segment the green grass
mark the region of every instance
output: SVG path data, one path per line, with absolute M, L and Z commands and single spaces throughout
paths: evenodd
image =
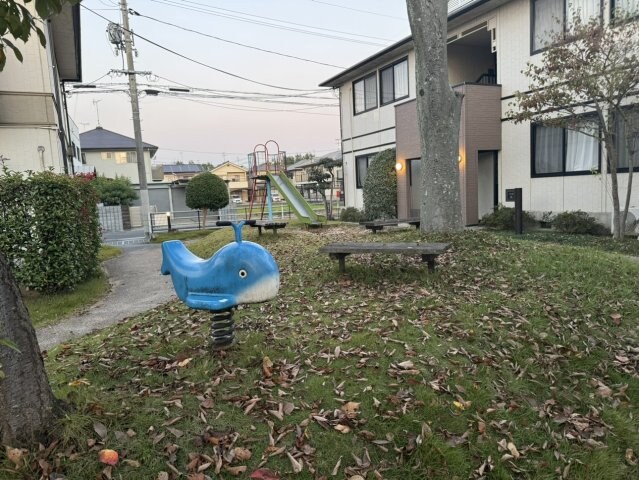
M 121 248 L 105 244 L 100 247 L 98 254 L 98 261 L 103 262 L 112 258 L 119 256 L 122 252 Z
M 112 448 L 134 463 L 121 463 L 111 472 L 114 478 L 156 479 L 161 471 L 194 476 L 198 468 L 212 478 L 233 478 L 227 467 L 247 466 L 244 479 L 262 463 L 285 478 L 311 479 L 324 477 L 349 478 L 359 473 L 365 478 L 412 479 L 480 478 L 503 479 L 630 479 L 639 478 L 639 468 L 632 464 L 639 451 L 639 298 L 639 263 L 589 246 L 572 246 L 481 232 L 423 237 L 413 230 L 383 232 L 373 236 L 356 227 L 333 226 L 315 231 L 290 229 L 258 239 L 272 252 L 280 267 L 282 285 L 276 301 L 240 308 L 236 314 L 238 345 L 222 353 L 208 350 L 209 314 L 190 310 L 176 301 L 50 352 L 46 364 L 53 389 L 74 408 L 59 422 L 49 442 L 60 441 L 48 450 L 32 448 L 26 465 L 17 473 L 0 452 L 0 478 L 39 478 L 38 460 L 45 460 L 68 479 L 97 478 L 104 467 L 96 460 L 99 449 Z M 399 256 L 350 256 L 347 261 L 347 275 L 339 276 L 336 263 L 317 253 L 319 246 L 336 241 L 419 241 L 448 241 L 453 246 L 433 275 L 415 258 Z M 232 239 L 231 229 L 223 229 L 190 246 L 197 253 L 205 257 Z M 228 454 L 232 446 L 251 450 L 252 458 L 238 461 Z M 358 412 L 349 419 L 340 408 L 347 402 L 359 402 Z M 287 453 L 303 463 L 303 472 L 295 474 Z M 94 432 L 95 421 L 108 429 L 103 440 Z M 258 242 L 257 231 L 246 229 L 245 238 Z M 274 365 L 265 374 L 266 356 Z M 334 428 L 346 424 L 345 434 Z
M 101 270 L 97 275 L 77 286 L 73 291 L 61 292 L 53 294 L 43 294 L 35 292 L 24 292 L 23 296 L 31 317 L 32 324 L 36 327 L 42 327 L 57 323 L 66 317 L 76 313 L 93 304 L 106 295 L 111 290 L 108 279 Z M 107 245 L 101 245 L 98 255 L 100 263 L 122 254 L 122 249 Z

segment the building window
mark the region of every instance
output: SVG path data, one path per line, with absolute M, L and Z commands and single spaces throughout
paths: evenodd
M 393 64 L 380 70 L 381 105 L 385 105 L 407 97 L 409 96 L 408 77 L 408 60 L 405 58 Z
M 113 153 L 111 152 L 101 152 L 101 159 L 104 160 L 111 160 L 113 157 Z
M 631 16 L 635 16 L 639 15 L 639 0 L 613 0 L 611 4 L 611 18 L 615 18 L 615 10 Z
M 364 181 L 365 181 L 370 163 L 376 154 L 377 153 L 364 155 L 355 157 L 356 171 L 356 188 L 363 188 Z
M 618 153 L 618 162 L 617 169 L 621 171 L 628 171 L 632 160 L 632 165 L 635 170 L 639 165 L 639 111 L 633 111 L 626 114 L 628 118 L 626 119 L 618 115 L 616 117 L 615 128 L 616 132 L 616 149 Z
M 355 115 L 361 113 L 377 108 L 377 81 L 376 72 L 366 77 L 357 81 L 353 82 L 354 108 Z
M 137 163 L 136 162 L 136 152 L 115 152 L 116 165 L 117 164 Z
M 587 23 L 594 17 L 601 17 L 603 11 L 602 0 L 532 0 L 532 25 L 531 29 L 532 37 L 532 52 L 535 53 L 540 51 L 547 47 L 552 40 L 560 33 L 570 28 L 575 14 L 578 14 L 582 23 Z
M 84 152 L 82 152 L 81 155 L 82 160 L 82 164 L 86 165 L 86 153 Z
M 600 156 L 600 144 L 598 139 L 592 136 L 598 127 L 593 123 L 591 128 L 591 134 L 562 128 L 537 125 L 532 126 L 532 161 L 532 177 L 559 176 L 581 174 L 588 174 L 595 170 L 599 170 Z

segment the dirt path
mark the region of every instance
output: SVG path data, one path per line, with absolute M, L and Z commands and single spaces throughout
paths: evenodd
M 84 335 L 101 329 L 133 315 L 140 313 L 176 298 L 169 276 L 162 276 L 159 271 L 161 263 L 161 245 L 141 245 L 123 247 L 123 254 L 104 263 L 112 288 L 111 292 L 103 299 L 80 314 L 69 318 L 58 324 L 37 329 L 37 336 L 41 350 L 47 350 L 72 338 Z

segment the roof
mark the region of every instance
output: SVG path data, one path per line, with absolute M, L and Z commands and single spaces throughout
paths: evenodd
M 211 171 L 214 172 L 219 169 L 225 166 L 232 166 L 236 168 L 245 172 L 249 171 L 248 170 L 247 168 L 237 164 L 229 161 L 226 161 L 221 164 L 214 167 Z
M 81 149 L 88 151 L 92 150 L 103 151 L 123 150 L 126 151 L 136 151 L 136 146 L 135 139 L 110 131 L 99 126 L 94 129 L 80 134 Z M 159 147 L 148 143 L 143 142 L 143 149 L 150 151 L 151 157 L 155 154 Z
M 349 81 L 357 78 L 369 72 L 371 67 L 371 63 L 381 64 L 394 59 L 400 55 L 408 52 L 413 49 L 412 35 L 399 41 L 346 69 L 340 73 L 330 78 L 319 85 L 321 87 L 328 87 L 337 88 Z M 448 0 L 448 16 L 449 28 L 452 20 L 480 6 L 492 0 Z M 505 3 L 506 0 L 499 3 Z
M 162 165 L 163 173 L 166 174 L 178 174 L 199 173 L 207 171 L 207 169 L 204 165 L 200 164 L 168 164 Z
M 62 81 L 82 81 L 81 50 L 80 13 L 80 4 L 72 5 L 64 4 L 59 14 L 52 16 L 50 20 L 53 49 L 60 79 Z
M 308 159 L 304 159 L 297 162 L 288 167 L 287 170 L 299 170 L 315 166 L 320 164 L 322 160 L 329 159 L 338 160 L 342 160 L 342 154 L 341 149 L 324 155 L 319 157 L 315 157 Z

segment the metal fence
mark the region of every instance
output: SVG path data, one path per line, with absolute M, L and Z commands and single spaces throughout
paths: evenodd
M 180 211 L 157 213 L 150 213 L 150 219 L 151 233 L 157 233 L 178 230 L 183 231 L 216 228 L 216 221 L 221 220 L 239 221 L 248 219 L 249 213 L 249 207 L 245 204 L 233 204 L 219 210 L 213 210 L 208 212 L 206 226 L 203 225 L 203 212 L 199 210 Z M 289 220 L 295 218 L 295 213 L 290 208 L 287 202 L 276 202 L 272 206 L 273 219 L 278 220 L 282 219 Z M 252 219 L 259 219 L 262 217 L 261 206 L 254 206 L 251 216 Z M 316 202 L 312 201 L 309 203 L 324 207 L 323 201 Z M 268 213 L 265 209 L 263 219 L 268 219 Z M 323 207 L 320 212 L 324 212 Z
M 119 232 L 124 231 L 122 212 L 121 206 L 108 206 L 98 205 L 98 215 L 101 228 L 103 232 Z

